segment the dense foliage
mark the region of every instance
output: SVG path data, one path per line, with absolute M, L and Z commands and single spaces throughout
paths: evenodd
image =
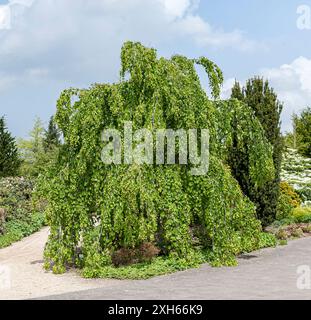
M 311 108 L 309 107 L 304 109 L 300 115 L 295 115 L 293 120 L 294 124 L 294 133 L 295 143 L 297 147 L 299 152 L 303 155 L 309 157 L 311 157 Z
M 288 148 L 284 154 L 284 158 L 282 166 L 282 176 L 281 174 L 283 180 L 288 182 L 295 190 L 299 195 L 302 200 L 306 205 L 311 202 L 311 159 L 300 155 L 297 150 Z
M 284 181 L 282 181 L 280 185 L 281 190 L 281 194 L 282 194 L 288 197 L 290 203 L 293 208 L 296 208 L 300 206 L 302 202 L 299 196 L 295 191 L 293 187 L 288 183 Z
M 280 220 L 288 218 L 292 215 L 294 209 L 300 206 L 302 202 L 302 201 L 299 196 L 295 191 L 293 187 L 283 180 L 280 184 L 280 195 L 278 205 L 277 220 Z
M 256 205 L 258 216 L 264 225 L 267 225 L 276 219 L 278 202 L 280 193 L 280 177 L 283 146 L 283 140 L 281 134 L 281 127 L 280 118 L 283 106 L 279 101 L 275 92 L 269 85 L 268 81 L 265 81 L 261 78 L 254 78 L 247 81 L 246 86 L 242 89 L 237 82 L 232 91 L 232 98 L 238 99 L 246 104 L 253 110 L 255 115 L 263 127 L 266 138 L 271 144 L 273 148 L 273 161 L 275 169 L 275 174 L 274 178 L 268 181 L 260 188 L 253 192 L 253 186 L 249 187 L 248 174 L 245 170 L 245 162 L 248 162 L 248 157 L 240 153 L 235 157 L 234 161 L 238 161 L 238 168 L 239 174 L 238 178 L 244 191 Z
M 0 178 L 4 177 L 13 176 L 17 175 L 20 165 L 20 161 L 16 144 L 15 140 L 7 129 L 3 116 L 0 120 Z
M 217 113 L 218 117 L 217 121 L 219 145 L 222 151 L 220 156 L 230 167 L 233 175 L 239 183 L 244 193 L 251 199 L 255 200 L 260 190 L 265 184 L 274 179 L 275 175 L 274 165 L 272 155 L 272 148 L 265 135 L 260 122 L 251 108 L 246 104 L 236 99 L 217 102 Z
M 252 184 L 259 188 L 274 175 L 271 148 L 258 121 L 248 107 L 235 100 L 221 104 L 209 100 L 201 85 L 195 69 L 196 64 L 203 66 L 209 76 L 212 95 L 217 98 L 223 78 L 220 70 L 214 63 L 205 58 L 191 59 L 181 56 L 175 56 L 170 59 L 158 58 L 155 50 L 143 47 L 140 43 L 127 42 L 122 49 L 121 60 L 121 82 L 114 84 L 97 84 L 86 90 L 70 89 L 63 92 L 58 102 L 55 120 L 64 137 L 57 163 L 40 180 L 40 189 L 48 201 L 47 218 L 52 230 L 45 251 L 46 267 L 53 266 L 54 272 L 64 272 L 67 265 L 76 265 L 82 267 L 88 276 L 105 275 L 111 271 L 113 254 L 123 249 L 136 249 L 149 242 L 159 249 L 160 255 L 168 257 L 169 261 L 182 261 L 181 265 L 191 265 L 202 261 L 201 250 L 205 250 L 214 265 L 235 264 L 235 255 L 241 252 L 250 251 L 262 246 L 261 226 L 255 215 L 255 206 L 242 192 L 238 183 L 232 175 L 228 160 L 230 151 L 234 147 L 233 140 L 238 138 L 237 147 L 250 145 L 248 168 Z M 133 129 L 146 128 L 152 130 L 168 128 L 173 129 L 210 129 L 210 164 L 208 174 L 204 176 L 191 176 L 188 165 L 105 165 L 101 160 L 102 143 L 101 136 L 103 128 L 114 128 L 122 131 L 125 121 L 133 121 Z M 233 117 L 240 122 L 242 129 L 237 129 L 235 137 L 229 134 Z M 222 108 L 230 109 L 234 109 L 226 119 Z M 252 132 L 253 136 L 246 140 L 246 136 Z
M 41 173 L 48 169 L 49 166 L 53 164 L 58 154 L 58 148 L 60 144 L 60 135 L 52 117 L 50 120 L 47 130 L 45 130 L 42 122 L 38 117 L 34 124 L 33 128 L 29 134 L 29 138 L 25 139 L 18 139 L 18 147 L 22 163 L 20 171 L 21 175 L 26 177 L 35 178 Z
M 61 142 L 60 135 L 60 133 L 58 129 L 56 123 L 55 125 L 54 117 L 52 116 L 49 121 L 48 127 L 45 131 L 44 133 L 43 144 L 45 152 L 48 152 L 60 146 Z
M 0 180 L 0 248 L 9 245 L 14 242 L 19 240 L 25 236 L 29 235 L 38 230 L 43 226 L 45 220 L 43 212 L 45 205 L 44 201 L 35 200 L 32 196 L 34 185 L 33 181 L 23 178 L 4 178 Z

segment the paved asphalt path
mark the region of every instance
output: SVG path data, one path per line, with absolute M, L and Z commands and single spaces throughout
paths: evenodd
M 166 299 L 170 300 L 179 299 L 211 299 L 215 300 L 224 299 L 228 300 L 235 299 L 249 299 L 254 300 L 271 299 L 275 300 L 284 299 L 302 299 L 307 300 L 311 299 L 311 290 L 301 290 L 297 288 L 297 267 L 304 265 L 311 266 L 311 238 L 304 238 L 290 242 L 287 246 L 263 250 L 247 255 L 242 256 L 239 260 L 239 266 L 230 268 L 212 268 L 205 264 L 199 269 L 195 269 L 141 281 L 135 281 L 94 289 L 47 297 L 42 299 L 57 300 L 61 299 L 68 300 L 108 300 L 113 299 L 120 300 L 153 299 L 157 300 Z

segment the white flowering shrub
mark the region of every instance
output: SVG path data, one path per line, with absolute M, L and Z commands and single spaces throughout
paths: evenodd
M 295 190 L 299 193 L 302 198 L 304 202 L 304 206 L 310 205 L 311 197 L 311 159 L 302 156 L 294 149 L 288 149 L 284 154 L 281 176 L 282 180 L 286 181 L 293 186 Z

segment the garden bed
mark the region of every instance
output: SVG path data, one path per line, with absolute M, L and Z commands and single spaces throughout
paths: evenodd
M 8 246 L 15 242 L 20 240 L 25 237 L 30 235 L 38 230 L 45 225 L 44 206 L 45 206 L 44 202 L 33 197 L 34 184 L 32 180 L 18 177 L 20 178 L 4 178 L 0 180 L 0 248 Z

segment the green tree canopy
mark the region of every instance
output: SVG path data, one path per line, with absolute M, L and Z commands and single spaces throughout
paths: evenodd
M 85 269 L 98 269 L 111 265 L 112 253 L 121 248 L 135 248 L 146 242 L 153 242 L 160 250 L 162 255 L 191 261 L 195 260 L 198 249 L 193 241 L 197 238 L 216 265 L 235 263 L 235 254 L 259 247 L 260 223 L 255 217 L 255 207 L 242 192 L 227 163 L 228 151 L 222 146 L 226 139 L 229 146 L 233 138 L 226 135 L 231 129 L 231 120 L 221 118 L 217 103 L 208 98 L 195 69 L 196 64 L 203 65 L 209 77 L 212 94 L 217 101 L 223 77 L 219 68 L 206 58 L 192 59 L 177 55 L 170 59 L 158 58 L 156 50 L 147 48 L 138 43 L 126 42 L 121 51 L 121 81 L 115 84 L 97 84 L 86 90 L 70 89 L 63 92 L 58 100 L 55 120 L 64 137 L 57 163 L 40 180 L 40 190 L 49 202 L 47 217 L 52 230 L 45 251 L 46 266 L 53 265 L 54 272 L 62 272 L 68 264 L 74 264 Z M 100 137 L 104 128 L 123 129 L 125 121 L 132 121 L 134 129 L 147 128 L 154 132 L 158 129 L 210 129 L 210 165 L 207 175 L 194 176 L 189 173 L 189 165 L 106 165 L 101 161 L 102 142 Z M 254 128 L 253 146 L 249 153 L 251 178 L 253 183 L 260 186 L 274 174 L 270 146 L 259 123 L 247 109 L 241 121 L 248 122 L 247 135 Z M 255 162 L 257 156 L 263 163 Z M 194 229 L 200 231 L 194 237 Z M 238 103 L 232 102 L 238 110 Z M 224 105 L 230 112 L 230 105 Z M 239 131 L 239 138 L 243 133 Z
M 60 133 L 58 129 L 56 123 L 55 125 L 54 117 L 52 116 L 49 121 L 48 127 L 46 131 L 45 129 L 43 141 L 44 148 L 46 152 L 51 150 L 56 147 L 59 147 L 61 143 L 60 137 Z
M 296 139 L 296 144 L 298 148 L 298 151 L 303 155 L 309 157 L 311 157 L 311 108 L 307 107 L 302 111 L 300 115 L 298 115 L 294 116 L 293 122 L 294 126 L 294 135 Z
M 272 147 L 273 153 L 273 160 L 275 171 L 274 178 L 269 181 L 263 186 L 259 188 L 249 183 L 249 174 L 245 166 L 249 161 L 248 157 L 244 150 L 234 155 L 235 168 L 235 175 L 239 181 L 243 190 L 257 206 L 257 213 L 262 222 L 266 225 L 272 222 L 276 219 L 277 211 L 277 206 L 279 195 L 279 191 L 281 164 L 282 159 L 283 141 L 281 134 L 281 127 L 280 118 L 283 106 L 279 101 L 276 94 L 273 89 L 269 86 L 269 81 L 264 81 L 262 78 L 257 77 L 248 80 L 245 87 L 241 88 L 237 82 L 232 89 L 232 98 L 236 98 L 246 104 L 252 110 L 259 121 L 264 131 L 266 138 Z
M 22 161 L 21 173 L 26 176 L 36 177 L 45 170 L 47 170 L 48 166 L 55 161 L 58 154 L 58 147 L 57 145 L 59 141 L 57 131 L 56 133 L 54 124 L 50 121 L 48 129 L 45 131 L 43 123 L 40 118 L 36 118 L 34 124 L 33 129 L 30 131 L 28 139 L 18 139 L 18 145 L 19 151 L 21 155 Z
M 7 129 L 4 117 L 1 117 L 0 120 L 0 178 L 5 177 L 13 176 L 17 175 L 21 162 L 19 158 L 18 151 L 14 137 L 12 137 L 11 133 Z

